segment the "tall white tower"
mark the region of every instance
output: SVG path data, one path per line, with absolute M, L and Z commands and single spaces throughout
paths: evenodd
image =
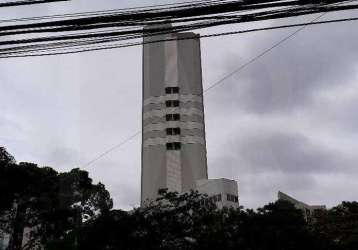
M 160 35 L 144 39 L 144 43 L 156 40 L 175 39 L 156 43 L 148 43 L 143 45 L 143 92 L 142 131 L 142 166 L 141 189 L 141 205 L 144 205 L 145 201 L 157 198 L 158 189 L 165 188 L 171 191 L 184 192 L 196 188 L 196 181 L 200 179 L 208 179 L 207 166 L 205 133 L 201 63 L 200 38 L 194 33 L 175 33 L 167 35 Z M 186 37 L 194 37 L 194 39 L 185 40 Z

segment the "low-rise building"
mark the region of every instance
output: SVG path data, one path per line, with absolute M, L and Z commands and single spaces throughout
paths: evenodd
M 299 201 L 288 195 L 280 191 L 278 193 L 278 200 L 282 200 L 290 202 L 298 209 L 302 210 L 303 214 L 305 219 L 308 220 L 314 216 L 314 215 L 317 211 L 326 210 L 326 206 L 324 205 L 309 205 L 303 202 Z
M 208 195 L 208 198 L 216 204 L 217 208 L 221 209 L 225 207 L 239 208 L 238 189 L 238 185 L 236 181 L 223 178 L 219 179 L 202 179 L 196 181 L 196 188 L 199 193 L 206 194 Z

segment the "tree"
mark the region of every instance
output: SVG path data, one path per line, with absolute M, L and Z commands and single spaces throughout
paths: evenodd
M 113 203 L 109 193 L 101 183 L 94 185 L 88 175 L 88 172 L 78 169 L 71 170 L 70 172 L 59 174 L 59 194 L 58 192 L 59 206 L 54 212 L 56 216 L 51 212 L 45 221 L 46 225 L 46 232 L 41 234 L 48 236 L 43 241 L 43 243 L 48 245 L 52 249 L 61 249 L 65 245 L 71 245 L 77 249 L 80 239 L 80 234 L 79 232 L 83 222 L 90 222 L 102 214 L 107 214 L 112 209 Z
M 160 190 L 159 198 L 145 207 L 136 208 L 129 212 L 114 210 L 85 225 L 81 231 L 80 249 L 134 249 L 138 250 L 147 249 L 193 249 L 197 250 L 222 249 L 265 250 L 278 249 L 300 249 L 315 246 L 314 240 L 300 210 L 296 209 L 291 203 L 281 201 L 269 204 L 255 211 L 249 210 L 226 208 L 220 210 L 206 197 L 194 191 L 182 194 Z
M 277 201 L 274 203 L 270 203 L 261 208 L 257 208 L 257 212 L 249 211 L 247 213 L 247 218 L 242 226 L 242 230 L 245 230 L 244 239 L 246 239 L 246 244 L 249 249 L 270 249 L 274 250 L 287 249 L 305 249 L 310 248 L 313 244 L 313 240 L 307 228 L 307 225 L 303 217 L 302 211 L 297 209 L 290 202 L 284 201 Z
M 7 170 L 10 165 L 14 165 L 15 163 L 15 158 L 7 152 L 5 148 L 4 147 L 0 147 L 0 215 L 4 213 L 4 211 L 9 209 L 13 204 L 14 197 L 14 193 L 12 190 L 13 186 L 11 182 L 13 180 L 9 180 L 7 174 Z
M 14 215 L 13 205 L 15 197 L 13 190 L 12 180 L 8 179 L 7 173 L 8 167 L 15 164 L 16 162 L 14 157 L 8 153 L 4 147 L 0 147 L 0 239 L 7 235 L 11 232 L 11 219 Z
M 75 249 L 77 248 L 80 240 L 79 232 L 83 222 L 94 220 L 101 214 L 106 214 L 112 208 L 113 203 L 108 192 L 103 184 L 99 183 L 95 185 L 92 183 L 92 179 L 88 177 L 88 172 L 78 169 L 74 169 L 69 172 L 63 173 L 57 175 L 58 181 L 58 189 L 55 198 L 56 203 L 51 208 L 53 209 L 43 211 L 40 224 L 41 228 L 38 233 L 37 238 L 41 238 L 41 244 L 50 249 L 63 249 L 62 246 L 71 246 Z M 66 249 L 71 249 L 67 247 Z
M 205 196 L 193 191 L 188 193 L 182 194 L 165 190 L 160 190 L 158 199 L 144 207 L 136 208 L 129 212 L 125 212 L 120 210 L 112 210 L 108 214 L 104 214 L 90 223 L 86 223 L 81 231 L 81 236 L 80 249 L 91 249 L 95 250 L 110 249 L 144 249 L 148 250 L 153 249 L 193 249 L 197 245 L 197 241 L 194 237 L 198 231 L 194 226 L 204 222 L 204 214 L 208 215 L 214 212 L 216 208 L 214 204 L 207 200 Z
M 24 232 L 25 227 L 29 231 L 24 249 L 37 249 L 49 245 L 57 245 L 52 243 L 59 241 L 69 235 L 73 235 L 71 244 L 75 246 L 78 241 L 78 231 L 83 221 L 93 220 L 103 213 L 108 213 L 112 207 L 113 203 L 108 192 L 103 184 L 93 184 L 86 171 L 78 169 L 74 169 L 67 173 L 58 173 L 50 167 L 39 167 L 35 164 L 22 162 L 17 165 L 14 159 L 4 148 L 0 148 L 0 229 L 4 233 L 11 234 L 8 250 L 13 250 L 22 249 Z
M 315 211 L 313 219 L 307 222 L 304 218 L 302 211 L 297 209 L 288 201 L 279 201 L 268 204 L 256 210 L 240 208 L 236 209 L 230 208 L 218 209 L 207 196 L 194 191 L 181 194 L 160 189 L 158 198 L 144 207 L 135 208 L 130 211 L 112 210 L 113 203 L 109 193 L 101 183 L 94 184 L 88 173 L 77 168 L 65 173 L 59 173 L 49 167 L 40 167 L 32 163 L 18 163 L 3 147 L 0 151 L 0 233 L 12 234 L 8 250 L 26 249 L 67 250 L 114 250 L 118 249 L 129 250 L 167 250 L 171 249 L 200 250 L 219 249 L 232 250 L 236 249 L 247 250 L 299 250 L 304 249 L 327 250 L 356 250 L 358 243 L 358 202 L 345 202 L 331 209 Z M 22 247 L 24 228 L 30 229 L 26 245 Z
M 315 223 L 313 226 L 313 230 L 318 237 L 320 237 L 321 241 L 327 243 L 331 249 L 338 249 L 353 250 L 357 249 L 358 243 L 358 202 L 350 202 L 344 201 L 339 205 L 327 211 L 322 211 L 317 214 Z
M 0 166 L 4 166 L 9 164 L 13 164 L 15 163 L 15 159 L 12 155 L 8 153 L 5 147 L 0 147 Z

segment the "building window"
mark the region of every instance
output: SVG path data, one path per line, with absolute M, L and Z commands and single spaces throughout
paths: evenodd
M 311 214 L 309 209 L 306 209 L 306 215 L 308 216 L 312 215 Z
M 179 142 L 173 142 L 169 143 L 166 143 L 166 146 L 167 150 L 180 150 L 181 148 L 181 143 Z
M 180 129 L 179 127 L 175 128 L 167 128 L 166 131 L 167 135 L 180 135 L 181 130 Z
M 233 195 L 229 194 L 227 194 L 227 201 L 229 201 L 233 202 L 238 203 L 238 196 Z
M 222 198 L 221 200 L 221 194 L 217 194 L 219 195 L 214 195 L 208 198 L 208 200 L 210 200 L 212 202 L 216 203 L 217 202 L 221 202 Z
M 214 203 L 215 202 L 220 202 L 221 200 L 221 194 L 220 194 L 213 196 Z
M 180 114 L 167 114 L 166 117 L 166 121 L 176 121 L 180 120 Z
M 166 87 L 165 89 L 165 93 L 168 94 L 175 94 L 179 93 L 179 87 Z
M 179 107 L 179 101 L 177 100 L 167 100 L 166 103 L 166 107 Z
M 181 143 L 179 142 L 174 142 L 174 150 L 180 150 L 181 148 Z

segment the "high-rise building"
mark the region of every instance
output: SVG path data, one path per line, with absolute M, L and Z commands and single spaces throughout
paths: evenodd
M 184 192 L 197 189 L 198 180 L 208 180 L 205 132 L 201 58 L 200 42 L 199 35 L 189 32 L 152 36 L 144 39 L 143 52 L 143 83 L 142 138 L 142 167 L 141 190 L 141 206 L 148 200 L 156 199 L 159 189 L 166 188 L 170 191 Z M 152 42 L 158 40 L 162 42 Z
M 175 33 L 173 34 L 145 38 L 144 42 L 168 39 L 180 39 L 169 41 L 145 44 L 143 48 L 143 77 L 142 150 L 142 172 L 141 203 L 148 199 L 155 198 L 159 188 L 167 188 L 171 191 L 185 192 L 195 188 L 196 179 L 207 179 L 207 168 L 205 135 L 202 80 L 201 67 L 200 42 L 199 38 L 187 40 L 181 38 L 198 36 L 193 33 Z

